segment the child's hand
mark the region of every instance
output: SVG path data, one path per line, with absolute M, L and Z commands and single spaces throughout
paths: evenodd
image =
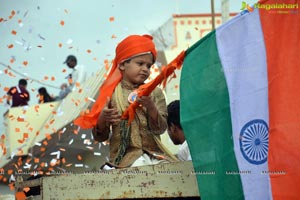
M 138 103 L 145 107 L 149 110 L 152 109 L 156 109 L 156 107 L 154 103 L 151 98 L 151 96 L 140 96 L 142 97 L 137 97 L 136 100 Z
M 112 123 L 119 122 L 121 119 L 121 115 L 119 114 L 117 109 L 112 107 L 111 100 L 108 96 L 107 99 L 107 100 L 105 105 L 100 115 L 100 121 Z

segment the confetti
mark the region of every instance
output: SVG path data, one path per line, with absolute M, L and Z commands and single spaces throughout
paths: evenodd
M 24 117 L 23 116 L 19 116 L 17 119 L 18 122 L 24 122 Z
M 70 146 L 73 142 L 73 139 L 71 139 L 69 143 Z
M 52 159 L 50 162 L 50 166 L 52 166 L 52 167 L 56 165 L 57 161 L 56 159 Z
M 14 46 L 15 45 L 11 44 L 7 46 L 9 49 L 13 48 Z
M 52 139 L 51 134 L 48 133 L 44 135 L 46 136 L 46 137 L 48 141 Z
M 99 152 L 94 152 L 94 155 L 97 156 L 101 156 L 101 153 Z
M 24 139 L 22 140 L 18 139 L 20 140 L 16 140 L 21 144 L 24 143 Z
M 91 150 L 95 149 L 94 148 L 90 146 L 87 146 L 85 147 Z
M 111 37 L 112 39 L 116 39 L 117 38 L 116 35 L 113 34 Z
M 29 138 L 29 134 L 27 133 L 23 133 L 23 137 L 24 139 L 28 139 Z
M 75 167 L 83 167 L 83 164 L 75 164 Z
M 24 13 L 23 18 L 25 18 L 26 17 L 29 11 L 28 10 Z
M 85 139 L 83 143 L 89 145 L 91 145 L 93 143 L 89 140 L 91 139 Z
M 23 191 L 27 193 L 28 192 L 30 191 L 30 187 L 25 187 L 24 186 Z
M 14 30 L 12 30 L 11 33 L 12 35 L 16 35 L 18 33 Z
M 28 61 L 23 61 L 23 65 L 26 66 L 28 65 Z
M 109 18 L 109 21 L 112 22 L 116 19 L 112 16 L 112 17 Z
M 62 26 L 66 25 L 65 24 L 65 23 L 62 19 L 60 22 L 61 27 Z
M 44 37 L 39 34 L 38 33 L 38 37 L 43 40 L 46 40 Z
M 73 43 L 73 40 L 69 38 L 66 43 L 69 45 Z

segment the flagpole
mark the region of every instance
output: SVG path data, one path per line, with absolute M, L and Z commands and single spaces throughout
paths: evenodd
M 214 4 L 214 0 L 211 0 L 211 8 L 212 22 L 212 30 L 216 29 L 215 28 L 215 17 Z

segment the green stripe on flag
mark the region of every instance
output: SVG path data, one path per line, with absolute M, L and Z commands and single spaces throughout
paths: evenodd
M 242 186 L 240 176 L 237 172 L 239 171 L 234 152 L 228 91 L 217 48 L 215 31 L 213 31 L 187 50 L 182 70 L 180 88 L 181 123 L 183 127 L 192 157 L 201 198 L 205 200 L 236 199 L 244 199 Z M 230 173 L 235 171 L 235 175 Z

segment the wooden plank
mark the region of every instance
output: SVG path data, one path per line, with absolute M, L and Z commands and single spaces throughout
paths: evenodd
M 110 199 L 133 198 L 158 198 L 191 197 L 199 197 L 199 195 L 196 178 L 192 164 L 192 162 L 188 161 L 186 162 L 182 162 L 136 167 L 106 171 L 88 172 L 84 174 L 68 174 L 43 178 L 42 183 L 42 195 L 44 200 L 77 199 Z

